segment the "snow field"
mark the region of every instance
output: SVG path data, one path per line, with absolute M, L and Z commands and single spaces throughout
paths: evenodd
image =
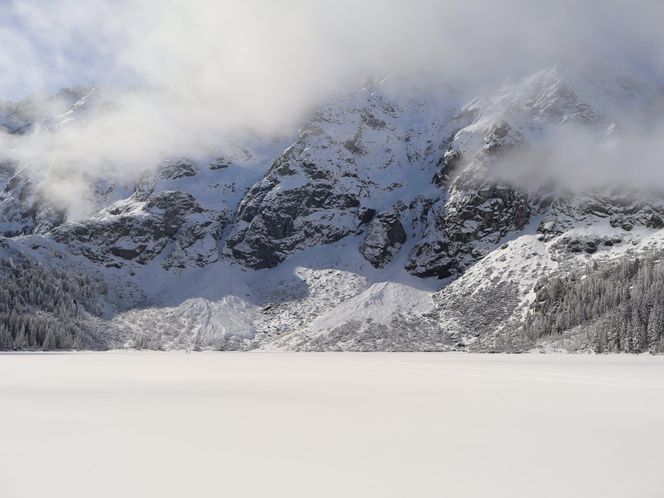
M 661 357 L 639 356 L 485 355 L 442 354 L 141 353 L 114 352 L 83 354 L 0 354 L 0 422 L 4 429 L 0 449 L 0 494 L 3 498 L 168 497 L 407 497 L 652 497 L 664 494 L 664 478 L 661 473 L 661 449 L 664 443 L 664 363 Z

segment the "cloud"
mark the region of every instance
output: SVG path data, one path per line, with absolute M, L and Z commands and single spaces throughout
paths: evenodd
M 611 125 L 603 131 L 580 126 L 567 126 L 551 130 L 545 138 L 513 151 L 490 164 L 486 174 L 494 180 L 520 186 L 533 192 L 552 188 L 570 193 L 576 193 L 592 191 L 610 191 L 660 195 L 664 193 L 664 177 L 662 173 L 662 158 L 664 154 L 664 123 L 659 123 L 648 130 L 638 127 L 616 129 Z
M 2 31 L 11 42 L 4 54 L 16 64 L 4 64 L 3 93 L 47 88 L 90 81 L 102 84 L 133 81 L 162 86 L 186 93 L 193 89 L 216 95 L 231 93 L 252 96 L 248 100 L 280 109 L 273 96 L 277 93 L 290 102 L 294 95 L 336 91 L 340 85 L 372 72 L 390 73 L 436 67 L 450 73 L 458 72 L 466 75 L 503 76 L 555 62 L 567 62 L 571 59 L 599 59 L 654 70 L 661 65 L 664 43 L 659 21 L 664 13 L 664 5 L 656 0 L 606 2 L 598 0 L 539 2 L 530 0 L 476 1 L 446 0 L 251 0 L 90 0 L 83 3 L 72 0 L 16 0 L 2 3 Z M 31 83 L 23 89 L 14 87 L 20 82 Z
M 116 97 L 116 105 L 92 119 L 68 126 L 54 134 L 43 134 L 5 143 L 17 157 L 32 165 L 46 178 L 53 171 L 70 171 L 76 179 L 89 175 L 128 174 L 170 156 L 214 148 L 250 129 L 253 134 L 272 135 L 292 130 L 316 105 L 358 86 L 367 75 L 407 75 L 425 72 L 439 78 L 463 79 L 469 92 L 480 92 L 507 77 L 522 75 L 553 63 L 577 64 L 598 63 L 624 67 L 650 78 L 661 78 L 664 59 L 663 3 L 659 0 L 613 1 L 588 0 L 545 2 L 524 0 L 262 0 L 12 0 L 0 5 L 0 74 L 0 97 L 17 98 L 36 91 L 51 91 L 66 85 L 91 84 L 106 87 L 139 89 Z

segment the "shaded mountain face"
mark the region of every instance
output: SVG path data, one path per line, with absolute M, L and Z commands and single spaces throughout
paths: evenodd
M 528 153 L 558 131 L 581 129 L 598 136 L 614 133 L 622 118 L 662 97 L 655 87 L 623 76 L 595 77 L 559 68 L 550 68 L 477 99 L 441 86 L 438 92 L 394 92 L 387 83 L 371 85 L 316 111 L 291 140 L 256 142 L 250 146 L 168 160 L 122 182 L 90 177 L 92 213 L 75 220 L 41 194 L 42 186 L 22 164 L 0 163 L 0 254 L 5 262 L 18 258 L 43 269 L 61 272 L 55 281 L 78 281 L 65 272 L 84 274 L 86 289 L 100 283 L 106 291 L 93 312 L 74 306 L 62 320 L 61 340 L 49 338 L 48 347 L 73 344 L 86 326 L 83 344 L 102 347 L 410 350 L 566 348 L 572 350 L 593 349 L 593 339 L 556 327 L 554 339 L 539 327 L 537 337 L 527 334 L 526 317 L 546 308 L 535 303 L 541 283 L 561 272 L 655 251 L 664 243 L 664 196 L 592 186 L 571 190 L 534 176 L 527 181 L 499 173 L 513 161 L 525 161 L 537 172 L 537 163 Z M 2 105 L 1 124 L 9 133 L 47 133 L 94 109 L 94 90 L 66 90 L 45 107 L 32 102 Z M 4 314 L 0 321 L 11 336 L 2 343 L 13 348 L 21 323 Z M 48 316 L 44 328 L 55 324 L 53 306 L 35 306 L 23 313 Z M 644 348 L 657 348 L 657 334 Z

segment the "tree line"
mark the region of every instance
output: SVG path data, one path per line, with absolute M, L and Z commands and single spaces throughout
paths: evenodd
M 26 260 L 18 262 L 11 260 L 0 260 L 0 350 L 46 350 L 69 349 L 97 349 L 99 345 L 93 329 L 95 322 L 91 317 L 101 315 L 98 299 L 99 295 L 105 293 L 104 285 L 81 273 L 55 270 L 46 270 L 39 265 Z
M 596 261 L 584 267 L 545 281 L 535 287 L 536 299 L 526 317 L 523 332 L 527 339 L 533 341 L 556 334 L 560 334 L 582 326 L 588 333 L 590 346 L 597 352 L 627 352 L 632 353 L 647 352 L 660 353 L 664 351 L 664 255 L 660 253 L 643 257 L 625 256 L 617 261 L 600 263 Z

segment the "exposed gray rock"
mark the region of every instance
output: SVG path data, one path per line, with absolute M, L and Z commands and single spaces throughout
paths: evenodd
M 414 248 L 405 269 L 417 276 L 446 278 L 463 271 L 478 258 L 483 256 L 489 247 L 499 243 L 511 231 L 520 230 L 528 224 L 533 210 L 528 195 L 519 189 L 509 185 L 491 180 L 488 171 L 493 161 L 510 149 L 524 146 L 524 137 L 502 121 L 489 127 L 484 138 L 484 145 L 472 158 L 464 158 L 464 153 L 454 147 L 460 131 L 450 144 L 434 180 L 441 188 L 448 189 L 448 195 L 430 207 L 428 236 Z
M 176 180 L 180 178 L 195 176 L 198 170 L 196 163 L 188 159 L 181 159 L 177 161 L 169 161 L 167 162 L 159 168 L 159 175 L 162 180 Z
M 253 268 L 267 268 L 276 266 L 292 253 L 308 247 L 335 242 L 346 236 L 359 233 L 372 219 L 376 211 L 372 206 L 382 202 L 384 194 L 406 190 L 407 186 L 391 176 L 406 174 L 404 170 L 411 167 L 413 175 L 436 160 L 436 148 L 443 146 L 425 138 L 436 131 L 437 122 L 428 130 L 406 129 L 405 112 L 376 88 L 367 88 L 318 112 L 303 128 L 294 144 L 276 160 L 264 178 L 251 188 L 240 204 L 235 225 L 226 241 L 226 254 L 243 265 Z M 373 264 L 382 264 L 373 257 Z
M 176 192 L 156 192 L 148 196 L 141 209 L 141 217 L 136 214 L 136 198 L 116 204 L 96 217 L 77 223 L 69 223 L 62 225 L 51 232 L 54 239 L 91 260 L 109 266 L 122 266 L 127 260 L 143 265 L 164 254 L 163 267 L 168 268 L 183 268 L 189 265 L 204 266 L 218 259 L 217 241 L 221 231 L 227 220 L 223 214 L 204 210 L 190 193 Z M 142 192 L 136 196 L 141 199 Z
M 377 268 L 381 268 L 388 264 L 406 241 L 407 235 L 401 222 L 397 214 L 393 213 L 383 213 L 373 218 L 368 228 L 364 239 L 360 247 L 360 251 L 364 258 Z

